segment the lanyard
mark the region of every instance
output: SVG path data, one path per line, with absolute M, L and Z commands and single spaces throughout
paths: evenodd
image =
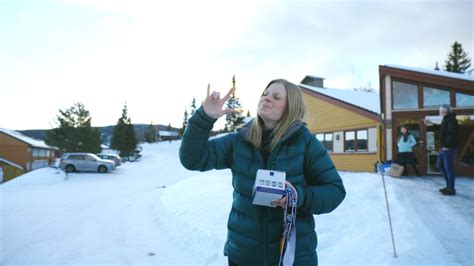
M 280 259 L 279 266 L 293 265 L 294 260 L 295 256 L 296 244 L 296 231 L 295 227 L 296 219 L 296 214 L 298 197 L 296 189 L 291 185 L 287 185 L 286 189 L 287 203 L 284 210 L 284 220 L 283 218 L 284 225 L 284 229 L 280 243 Z

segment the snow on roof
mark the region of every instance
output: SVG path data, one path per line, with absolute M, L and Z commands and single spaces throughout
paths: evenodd
M 2 162 L 7 164 L 18 168 L 22 170 L 26 170 L 23 167 L 15 163 L 1 157 L 0 158 L 0 162 Z
M 10 136 L 30 145 L 33 147 L 38 148 L 51 149 L 55 149 L 57 148 L 47 145 L 44 141 L 31 138 L 16 131 L 2 128 L 0 128 L 0 132 Z
M 379 94 L 376 92 L 356 91 L 347 89 L 339 89 L 321 88 L 307 85 L 303 84 L 299 84 L 299 86 L 310 90 L 336 99 L 356 106 L 378 114 L 380 114 L 380 101 Z
M 175 136 L 179 136 L 179 132 L 173 131 L 159 131 L 159 136 L 168 136 L 166 137 Z
M 473 76 L 466 74 L 455 73 L 441 70 L 432 70 L 419 68 L 402 66 L 398 65 L 385 65 L 383 66 L 394 68 L 411 71 L 417 72 L 434 75 L 452 78 L 466 80 L 470 81 L 474 81 L 474 76 Z

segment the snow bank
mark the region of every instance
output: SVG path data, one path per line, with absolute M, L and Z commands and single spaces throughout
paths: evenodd
M 65 172 L 59 169 L 47 167 L 45 168 L 41 168 L 27 173 L 19 177 L 4 183 L 2 186 L 5 189 L 12 189 L 15 187 L 22 189 L 25 186 L 44 185 L 48 185 L 61 183 L 65 181 Z

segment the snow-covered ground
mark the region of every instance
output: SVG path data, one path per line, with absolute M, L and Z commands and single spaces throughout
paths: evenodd
M 0 265 L 40 264 L 69 265 L 73 264 L 158 265 L 226 265 L 227 261 L 222 252 L 226 234 L 227 216 L 231 206 L 232 190 L 229 171 L 191 172 L 181 168 L 178 157 L 179 142 L 145 145 L 141 162 L 123 164 L 110 174 L 80 173 L 69 174 L 66 179 L 64 172 L 49 168 L 36 170 L 0 186 Z M 402 179 L 386 178 L 398 257 L 393 259 L 393 254 L 381 178 L 374 173 L 357 173 L 341 172 L 347 191 L 347 197 L 338 209 L 330 214 L 315 216 L 319 239 L 318 252 L 320 265 L 474 265 L 474 178 L 457 178 L 457 195 L 453 197 L 442 196 L 437 190 L 444 185 L 441 177 L 406 178 Z

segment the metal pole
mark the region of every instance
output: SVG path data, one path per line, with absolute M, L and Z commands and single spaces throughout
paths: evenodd
M 391 219 L 391 215 L 389 206 L 387 193 L 386 186 L 384 178 L 384 170 L 383 165 L 382 163 L 378 163 L 378 167 L 381 174 L 384 191 L 385 197 L 386 205 L 388 216 L 390 229 L 392 242 L 394 257 L 395 258 L 397 258 L 397 255 L 396 250 L 394 237 L 392 223 Z

